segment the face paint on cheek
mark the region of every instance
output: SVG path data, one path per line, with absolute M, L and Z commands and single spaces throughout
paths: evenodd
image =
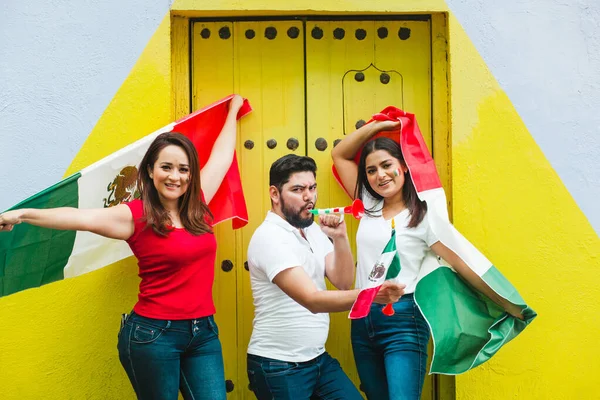
M 397 177 L 401 174 L 400 173 L 399 169 L 395 169 L 393 172 L 393 174 L 396 178 Z

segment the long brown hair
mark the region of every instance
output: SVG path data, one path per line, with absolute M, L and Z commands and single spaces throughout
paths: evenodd
M 186 154 L 189 160 L 190 178 L 187 190 L 179 199 L 179 215 L 182 224 L 186 230 L 194 235 L 198 235 L 212 232 L 211 224 L 213 216 L 207 205 L 201 198 L 200 167 L 197 152 L 192 142 L 185 136 L 176 132 L 166 132 L 157 136 L 148 149 L 139 165 L 137 187 L 143 201 L 144 211 L 147 227 L 151 227 L 158 235 L 165 236 L 173 229 L 168 227 L 172 222 L 167 211 L 160 201 L 158 193 L 149 174 L 149 169 L 152 170 L 160 152 L 167 146 L 172 145 L 180 147 Z
M 393 140 L 385 137 L 381 137 L 367 142 L 362 151 L 359 162 L 358 169 L 357 183 L 355 191 L 355 198 L 362 198 L 365 189 L 373 198 L 380 200 L 384 198 L 374 191 L 368 182 L 366 171 L 366 157 L 373 152 L 377 150 L 384 150 L 399 161 L 402 166 L 406 166 L 399 144 Z M 427 206 L 426 202 L 419 200 L 416 190 L 409 173 L 404 173 L 405 180 L 402 189 L 403 200 L 411 216 L 408 227 L 416 227 L 423 219 L 427 210 Z M 383 206 L 378 210 L 365 210 L 368 215 L 375 216 L 382 210 Z

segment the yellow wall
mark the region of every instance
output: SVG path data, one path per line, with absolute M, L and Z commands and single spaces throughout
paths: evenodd
M 539 316 L 524 333 L 498 353 L 491 361 L 464 375 L 456 377 L 457 399 L 585 399 L 600 398 L 593 383 L 600 374 L 600 347 L 595 344 L 600 328 L 598 297 L 600 293 L 597 268 L 600 263 L 600 240 L 591 226 L 532 137 L 507 96 L 499 86 L 456 19 L 449 16 L 452 140 L 453 210 L 455 226 L 489 257 L 517 288 Z
M 520 291 L 523 296 L 540 315 L 530 327 L 489 362 L 457 379 L 457 399 L 578 399 L 597 398 L 592 383 L 600 373 L 600 351 L 594 341 L 600 329 L 597 300 L 600 291 L 593 266 L 599 265 L 600 240 L 532 138 L 511 103 L 490 72 L 465 33 L 450 12 L 449 31 L 450 126 L 452 137 L 452 181 L 454 221 L 458 229 L 486 254 Z M 0 332 L 0 391 L 2 399 L 133 399 L 133 393 L 118 361 L 116 343 L 119 315 L 135 302 L 138 281 L 135 261 L 128 260 L 93 273 L 0 299 L 0 317 L 4 324 Z M 134 68 L 97 124 L 67 173 L 77 170 L 171 121 L 172 113 L 170 19 L 167 15 Z M 219 1 L 175 0 L 172 8 L 174 14 L 188 16 L 356 13 L 408 13 L 448 11 L 443 1 L 386 0 L 366 1 L 311 0 L 302 2 L 271 0 Z

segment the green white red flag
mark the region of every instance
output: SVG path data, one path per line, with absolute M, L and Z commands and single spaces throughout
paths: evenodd
M 400 258 L 399 258 L 396 247 L 396 235 L 395 228 L 393 225 L 391 235 L 389 240 L 371 271 L 368 277 L 368 285 L 361 290 L 349 314 L 349 318 L 354 319 L 362 318 L 367 316 L 374 299 L 385 281 L 391 279 L 396 278 L 400 272 L 401 268 Z
M 92 208 L 110 207 L 140 197 L 136 190 L 137 169 L 142 158 L 151 143 L 160 133 L 174 131 L 184 134 L 193 142 L 198 152 L 200 165 L 204 165 L 209 157 L 213 146 L 224 124 L 232 95 L 197 111 L 152 133 L 23 201 L 10 209 L 63 207 Z M 19 291 L 93 271 L 133 255 L 126 241 L 110 239 L 88 232 L 63 231 L 37 227 L 26 224 L 19 224 L 10 232 L 0 233 L 0 296 L 5 296 Z M 214 217 L 213 225 L 231 218 L 234 230 L 247 224 L 248 218 L 236 157 L 217 192 L 209 204 Z M 252 110 L 248 102 L 244 101 L 237 117 L 241 118 Z

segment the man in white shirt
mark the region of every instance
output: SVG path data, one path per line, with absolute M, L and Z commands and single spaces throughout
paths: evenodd
M 270 170 L 270 194 L 272 206 L 264 221 L 254 233 L 248 248 L 248 261 L 255 308 L 254 326 L 248 350 L 248 374 L 251 387 L 258 399 L 362 399 L 361 395 L 343 371 L 339 363 L 326 352 L 324 347 L 329 329 L 329 312 L 348 311 L 352 306 L 360 290 L 350 290 L 354 279 L 354 264 L 344 222 L 339 216 L 331 215 L 320 218 L 321 227 L 314 223 L 310 210 L 315 206 L 317 194 L 316 183 L 316 164 L 311 158 L 290 154 L 274 162 Z M 386 283 L 374 301 L 382 303 L 396 302 L 403 293 L 403 284 Z M 327 291 L 325 283 L 325 275 L 339 291 Z

